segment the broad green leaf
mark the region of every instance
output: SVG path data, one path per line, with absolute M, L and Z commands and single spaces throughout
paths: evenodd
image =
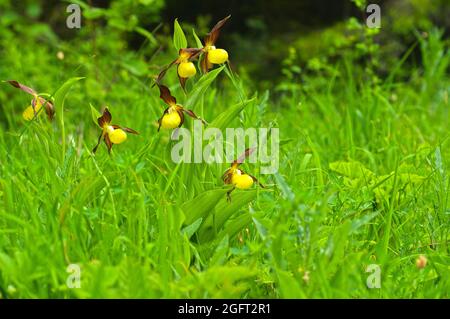
M 198 195 L 193 199 L 182 204 L 181 208 L 184 213 L 186 217 L 184 224 L 186 225 L 192 224 L 195 221 L 200 218 L 206 218 L 216 205 L 219 200 L 224 197 L 229 190 L 228 188 L 223 188 L 219 189 L 215 189 L 206 191 Z
M 98 118 L 100 118 L 102 116 L 100 112 L 94 107 L 92 106 L 94 105 L 90 104 L 91 113 L 92 119 L 96 126 L 97 124 L 98 126 Z
M 192 31 L 194 38 L 196 42 L 197 48 L 203 48 L 203 46 L 202 42 L 198 36 L 197 35 L 194 29 L 192 29 Z
M 228 236 L 224 236 L 223 238 L 216 248 L 214 253 L 212 257 L 211 258 L 209 265 L 221 265 L 226 261 L 229 248 L 229 238 Z
M 185 103 L 185 106 L 192 109 L 197 103 L 204 94 L 210 85 L 224 68 L 226 66 L 222 66 L 218 68 L 211 71 L 205 75 L 202 76 L 200 80 L 196 83 L 194 88 L 189 95 Z
M 266 227 L 255 217 L 252 217 L 253 224 L 254 224 L 256 229 L 263 240 L 265 240 L 267 237 L 268 231 Z
M 184 33 L 180 25 L 179 24 L 177 19 L 175 19 L 174 23 L 174 27 L 173 42 L 174 46 L 177 51 L 177 52 L 182 48 L 187 48 L 187 41 Z
M 223 231 L 219 232 L 218 238 L 220 238 L 223 236 L 227 236 L 231 237 L 235 236 L 238 232 L 242 231 L 247 225 L 251 223 L 251 215 L 248 213 L 244 213 L 231 221 L 226 226 Z
M 64 161 L 65 154 L 66 148 L 66 140 L 64 120 L 64 103 L 67 95 L 69 91 L 75 83 L 84 78 L 85 77 L 76 77 L 68 80 L 58 89 L 54 95 L 54 103 L 56 114 L 60 124 L 61 128 L 61 136 L 62 144 L 61 153 L 62 161 Z
M 199 228 L 202 223 L 203 219 L 201 218 L 199 218 L 193 223 L 183 228 L 181 232 L 186 235 L 187 235 L 188 238 L 192 237 L 192 236 Z
M 352 178 L 366 178 L 366 179 L 374 177 L 374 173 L 365 167 L 362 163 L 355 161 L 337 161 L 329 164 L 330 169 L 338 173 L 338 174 Z
M 252 99 L 244 101 L 230 107 L 225 111 L 220 114 L 211 122 L 209 126 L 219 128 L 220 130 L 224 130 L 240 113 L 247 105 L 255 100 L 253 97 Z
M 249 203 L 255 199 L 257 192 L 256 188 L 251 190 L 239 191 L 234 191 L 231 195 L 231 202 L 228 202 L 226 198 L 224 198 L 217 204 L 216 208 L 217 212 L 216 217 L 216 227 L 222 227 L 225 222 L 235 213 L 241 208 Z
M 231 202 L 228 202 L 225 197 L 220 200 L 217 204 L 215 208 L 215 215 L 209 215 L 204 224 L 200 227 L 199 232 L 199 238 L 201 242 L 209 241 L 213 239 L 215 234 L 215 229 L 219 232 L 225 223 L 236 213 L 243 207 L 255 199 L 257 192 L 256 188 L 251 190 L 243 191 L 238 192 L 236 191 L 231 194 Z
M 74 84 L 78 81 L 82 79 L 84 79 L 84 77 L 76 77 L 68 80 L 58 89 L 54 95 L 54 99 L 55 103 L 56 113 L 61 113 L 64 107 L 64 103 L 68 92 Z

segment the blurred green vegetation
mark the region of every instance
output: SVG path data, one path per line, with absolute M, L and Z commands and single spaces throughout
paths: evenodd
M 50 1 L 28 0 L 19 2 L 2 0 L 0 6 L 2 11 L 1 24 L 4 39 L 20 36 L 24 41 L 40 39 L 55 47 L 60 46 L 67 41 L 77 49 L 77 43 L 95 38 L 99 49 L 110 49 L 111 42 L 117 42 L 115 50 L 128 48 L 140 55 L 147 62 L 164 54 L 170 47 L 167 40 L 171 33 L 173 17 L 177 17 L 188 28 L 195 24 L 199 34 L 206 34 L 210 23 L 232 13 L 234 22 L 227 27 L 221 38 L 221 44 L 233 51 L 232 62 L 240 72 L 259 79 L 255 83 L 259 89 L 270 88 L 272 84 L 286 81 L 286 71 L 283 67 L 283 61 L 289 60 L 290 65 L 295 64 L 294 72 L 300 76 L 295 79 L 301 82 L 302 74 L 317 73 L 321 74 L 332 69 L 335 62 L 348 55 L 362 66 L 362 72 L 368 71 L 364 67 L 372 63 L 378 75 L 384 76 L 411 47 L 417 44 L 417 33 L 425 32 L 437 27 L 444 31 L 444 38 L 448 35 L 449 23 L 447 18 L 450 12 L 445 0 L 396 0 L 379 2 L 382 6 L 381 18 L 382 26 L 380 30 L 371 30 L 364 26 L 367 1 L 351 1 L 347 0 L 331 1 L 250 1 L 243 3 L 232 1 L 225 3 L 200 1 L 193 5 L 188 2 L 155 0 L 87 1 Z M 70 3 L 79 3 L 83 10 L 83 28 L 72 30 L 65 27 L 65 8 Z M 416 47 L 407 59 L 407 65 L 421 64 L 420 50 Z M 139 68 L 138 72 L 150 74 L 155 71 L 150 67 L 150 71 Z M 127 58 L 139 66 L 140 59 Z

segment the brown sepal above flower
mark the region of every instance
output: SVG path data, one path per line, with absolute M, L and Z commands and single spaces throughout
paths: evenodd
M 220 33 L 221 29 L 227 21 L 230 17 L 231 19 L 231 15 L 228 15 L 228 16 L 216 23 L 216 24 L 211 30 L 205 37 L 204 40 L 205 46 L 211 46 L 215 44 L 217 40 Z
M 172 95 L 168 87 L 167 86 L 158 84 L 158 85 L 160 92 L 160 97 L 164 102 L 170 106 L 175 105 L 176 105 L 176 98 L 173 96 Z

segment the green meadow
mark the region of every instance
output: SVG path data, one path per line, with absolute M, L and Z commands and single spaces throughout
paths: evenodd
M 60 2 L 59 19 L 46 16 L 43 1 L 24 1 L 24 14 L 12 1 L 0 0 L 0 239 L 0 299 L 21 298 L 450 298 L 450 140 L 448 31 L 431 23 L 404 25 L 409 41 L 396 56 L 390 48 L 389 26 L 369 30 L 364 20 L 352 18 L 325 30 L 295 34 L 295 41 L 277 41 L 277 35 L 263 43 L 246 33 L 231 38 L 240 22 L 233 13 L 222 29 L 215 45 L 228 51 L 229 62 L 214 64 L 207 74 L 202 72 L 200 57 L 192 59 L 197 73 L 186 81 L 185 91 L 180 85 L 176 66 L 170 68 L 160 82 L 169 88 L 178 103 L 206 121 L 205 128 L 214 127 L 225 133 L 226 128 L 279 128 L 278 169 L 272 174 L 261 174 L 262 163 L 243 162 L 240 167 L 257 178 L 264 187 L 255 182 L 247 189 L 234 189 L 221 178 L 232 163 L 175 163 L 171 158 L 173 129 L 157 128 L 166 107 L 155 80 L 162 68 L 177 58 L 180 47 L 202 48 L 206 33 L 228 13 L 195 23 L 184 21 L 181 14 L 164 19 L 157 9 L 165 1 L 142 1 L 135 8 L 130 1 L 113 1 L 109 8 L 95 8 L 79 0 L 83 14 L 81 29 L 66 29 L 66 2 Z M 126 141 L 113 147 L 110 154 L 103 140 L 94 155 L 93 150 L 103 129 L 96 123 L 106 106 L 112 115 L 111 123 L 137 130 L 138 135 L 128 133 Z M 54 106 L 54 118 L 49 121 L 45 105 L 27 121 L 22 114 L 34 97 L 5 81 L 14 80 L 29 87 Z M 278 63 L 258 60 L 263 49 L 277 55 Z M 187 113 L 182 127 L 193 130 L 194 120 Z M 154 18 L 146 24 L 141 22 L 143 12 Z M 125 15 L 126 9 L 136 13 L 136 21 Z M 241 39 L 256 43 L 248 49 L 242 44 Z M 355 1 L 356 9 L 363 11 L 362 1 Z M 245 61 L 251 54 L 258 55 L 252 63 Z

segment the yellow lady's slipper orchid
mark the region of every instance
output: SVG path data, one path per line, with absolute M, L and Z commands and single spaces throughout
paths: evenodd
M 160 72 L 157 78 L 156 83 L 160 83 L 166 73 L 168 69 L 174 65 L 178 65 L 177 72 L 179 79 L 180 84 L 184 91 L 186 80 L 196 74 L 196 69 L 194 64 L 192 61 L 198 57 L 202 51 L 202 48 L 183 48 L 179 50 L 179 54 L 178 58 L 173 61 Z
M 23 118 L 27 121 L 29 121 L 33 120 L 36 115 L 38 114 L 42 107 L 42 105 L 39 100 L 36 100 L 36 105 L 35 103 L 34 109 L 32 104 L 27 107 L 23 112 L 22 114 Z M 30 102 L 33 103 L 33 102 L 34 101 Z
M 7 82 L 13 86 L 33 96 L 33 98 L 30 105 L 23 111 L 22 116 L 26 121 L 30 121 L 34 119 L 34 117 L 38 114 L 42 107 L 44 107 L 49 119 L 52 120 L 54 116 L 55 112 L 54 110 L 54 106 L 52 102 L 41 97 L 39 95 L 35 90 L 20 83 L 14 80 L 9 80 L 5 82 Z
M 233 162 L 231 167 L 226 170 L 222 178 L 225 184 L 230 184 L 234 186 L 227 194 L 227 199 L 231 202 L 231 193 L 235 188 L 242 189 L 247 189 L 251 187 L 254 182 L 258 182 L 263 189 L 264 187 L 257 179 L 257 178 L 249 174 L 245 173 L 242 169 L 238 168 L 241 163 L 256 149 L 254 148 L 250 148 L 245 150 L 245 152 L 237 159 Z
M 120 126 L 111 124 L 112 116 L 108 109 L 109 108 L 105 108 L 102 115 L 98 120 L 98 124 L 102 129 L 101 135 L 100 135 L 97 143 L 92 152 L 95 153 L 102 140 L 103 139 L 108 148 L 108 152 L 112 152 L 111 151 L 113 144 L 120 144 L 124 142 L 127 138 L 127 132 L 133 134 L 139 134 L 138 132 L 130 128 Z
M 236 186 L 236 188 L 242 189 L 246 189 L 250 188 L 253 184 L 253 179 L 248 174 L 242 173 L 242 171 L 237 169 L 236 172 L 233 173 L 231 182 Z
M 228 59 L 228 54 L 226 50 L 222 49 L 215 49 L 215 48 L 208 51 L 208 62 L 212 63 L 213 64 L 220 64 L 225 63 Z
M 108 128 L 108 131 L 109 137 L 112 143 L 115 144 L 120 144 L 124 142 L 127 138 L 127 136 L 126 132 L 122 129 L 118 128 L 118 129 L 111 128 L 113 127 L 111 126 L 108 127 L 113 129 L 110 132 Z
M 179 126 L 181 122 L 181 118 L 177 111 L 171 109 L 170 108 L 169 113 L 163 115 L 161 122 L 161 126 L 164 128 L 168 129 L 172 129 L 177 127 Z
M 416 266 L 418 269 L 422 269 L 426 267 L 427 263 L 427 259 L 424 255 L 420 255 L 416 261 Z
M 193 111 L 186 109 L 182 106 L 176 103 L 176 98 L 171 95 L 170 90 L 166 86 L 158 84 L 160 91 L 160 97 L 168 106 L 164 111 L 163 115 L 158 121 L 159 125 L 157 130 L 159 131 L 161 127 L 168 129 L 172 129 L 177 127 L 181 127 L 184 122 L 184 112 L 188 115 L 193 118 L 198 119 L 205 123 L 205 121 L 198 117 Z
M 188 78 L 194 76 L 196 73 L 196 69 L 193 62 L 183 62 L 178 65 L 178 73 L 179 77 L 184 78 Z
M 217 23 L 205 37 L 204 40 L 203 54 L 200 65 L 204 73 L 208 72 L 208 70 L 212 68 L 213 64 L 221 64 L 227 62 L 229 57 L 227 51 L 223 49 L 216 48 L 215 44 L 218 38 L 220 31 L 223 26 L 231 16 L 231 14 Z
M 203 53 L 200 65 L 204 73 L 208 72 L 208 70 L 212 68 L 213 64 L 221 64 L 227 62 L 229 57 L 226 50 L 214 47 L 221 29 L 226 22 L 231 16 L 229 15 L 218 22 L 206 36 L 204 40 L 204 44 L 203 48 L 184 48 L 180 49 L 178 58 L 173 61 L 160 72 L 155 83 L 161 83 L 161 81 L 170 67 L 176 64 L 178 65 L 177 69 L 177 73 L 179 77 L 180 84 L 184 90 L 187 79 L 195 75 L 196 73 L 195 65 L 191 62 Z

